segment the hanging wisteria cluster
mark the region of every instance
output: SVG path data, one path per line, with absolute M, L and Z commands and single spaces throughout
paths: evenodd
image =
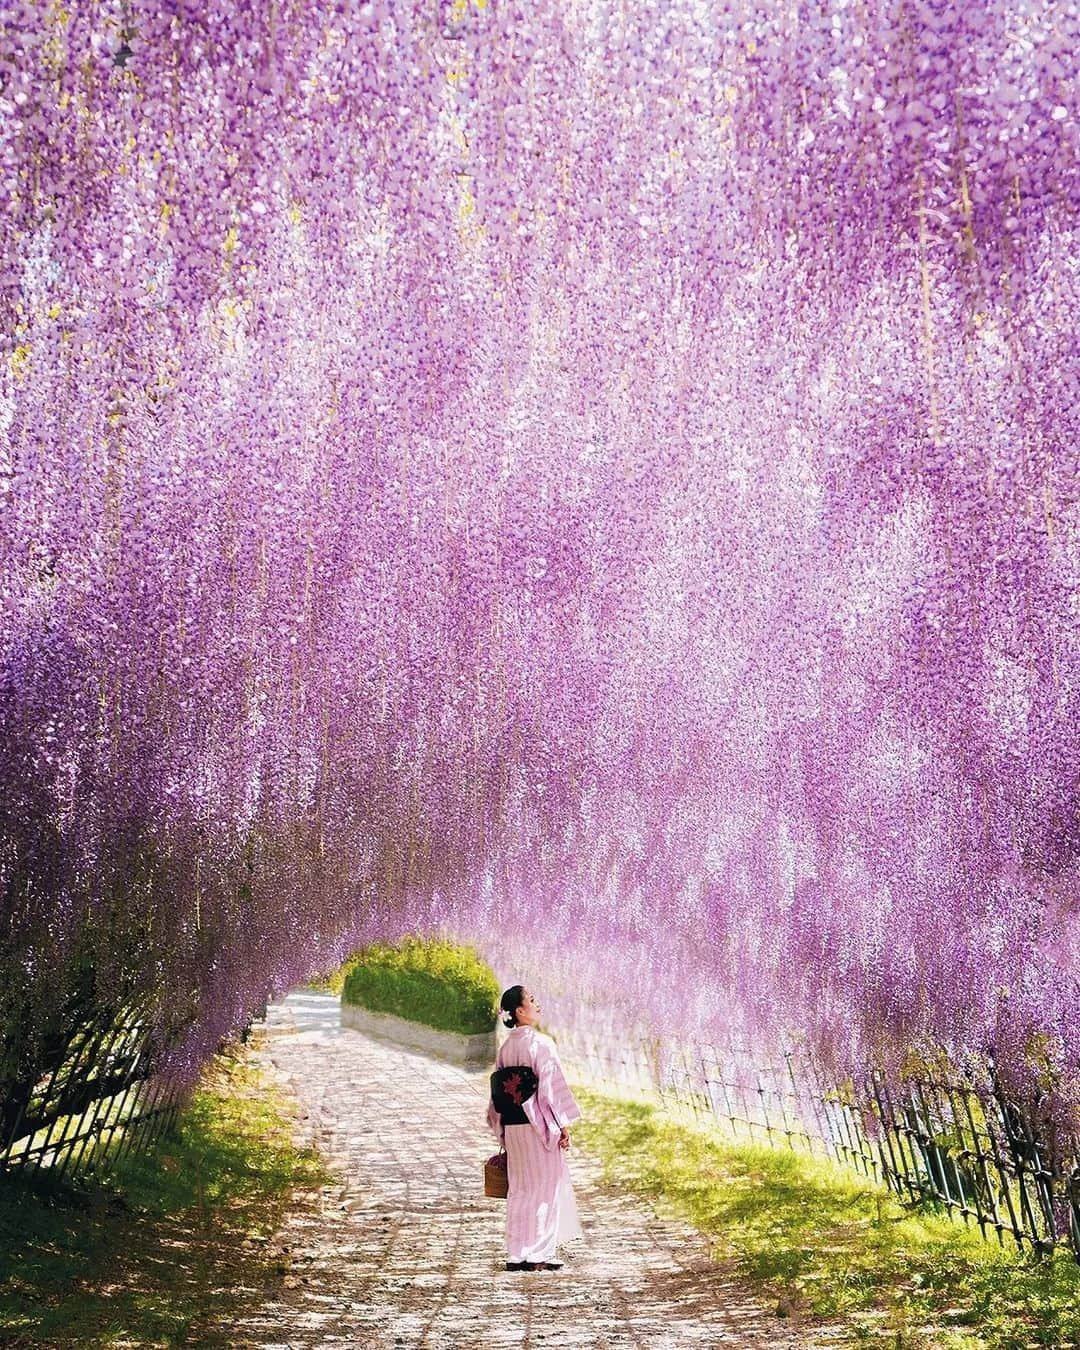
M 1069 0 L 792 2 L 357 0 L 8 0 L 0 14 L 0 198 L 3 379 L 0 413 L 0 744 L 3 1018 L 45 1027 L 78 982 L 151 993 L 190 1066 L 262 999 L 368 937 L 442 928 L 478 939 L 503 971 L 543 983 L 555 1021 L 579 1004 L 663 1028 L 802 1038 L 841 1072 L 925 1044 L 982 1054 L 1052 1090 L 1045 1109 L 1066 1124 L 1080 1101 L 1080 836 L 1077 261 L 1079 8 Z

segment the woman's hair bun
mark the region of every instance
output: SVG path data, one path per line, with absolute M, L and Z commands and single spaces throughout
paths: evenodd
M 505 1027 L 512 1027 L 516 1025 L 516 1011 L 523 1003 L 525 991 L 525 987 L 519 984 L 505 990 L 500 999 L 500 1010 L 507 1015 L 503 1020 Z

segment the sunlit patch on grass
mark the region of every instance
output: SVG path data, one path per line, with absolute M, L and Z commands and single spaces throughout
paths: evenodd
M 586 1113 L 574 1136 L 603 1163 L 605 1175 L 619 1186 L 653 1200 L 659 1209 L 688 1220 L 711 1239 L 717 1259 L 732 1261 L 776 1306 L 778 1314 L 840 1321 L 851 1328 L 854 1344 L 902 1350 L 1026 1350 L 1030 1347 L 1080 1348 L 1080 1269 L 1065 1251 L 1038 1262 L 936 1212 L 903 1207 L 891 1194 L 825 1161 L 755 1145 L 729 1143 L 716 1132 L 667 1116 L 654 1104 L 616 1099 L 583 1087 L 574 1089 Z
M 266 1239 L 277 1231 L 291 1194 L 323 1184 L 327 1177 L 316 1155 L 293 1147 L 286 1106 L 245 1056 L 220 1056 L 210 1067 L 177 1128 L 150 1156 L 125 1159 L 109 1181 L 51 1186 L 46 1175 L 30 1186 L 8 1181 L 0 1192 L 0 1333 L 24 1343 L 166 1346 L 191 1344 L 202 1328 L 227 1319 L 231 1310 L 259 1297 L 284 1274 L 288 1264 Z

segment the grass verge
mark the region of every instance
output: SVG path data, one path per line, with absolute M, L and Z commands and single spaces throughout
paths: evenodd
M 1080 1268 L 1065 1252 L 1038 1263 L 992 1241 L 941 1214 L 901 1206 L 889 1193 L 828 1163 L 789 1152 L 728 1142 L 716 1132 L 680 1121 L 654 1105 L 611 1097 L 586 1087 L 574 1088 L 587 1118 L 574 1128 L 575 1139 L 602 1163 L 605 1176 L 620 1187 L 653 1200 L 660 1211 L 688 1220 L 711 1240 L 718 1259 L 733 1261 L 750 1283 L 776 1304 L 777 1314 L 840 1323 L 851 1328 L 852 1345 L 904 1350 L 1074 1350 L 1080 1346 Z
M 227 1344 L 230 1313 L 261 1300 L 286 1275 L 288 1255 L 272 1241 L 293 1191 L 317 1187 L 326 1177 L 316 1155 L 293 1147 L 286 1104 L 241 1051 L 220 1055 L 209 1068 L 177 1128 L 150 1156 L 125 1160 L 108 1180 L 51 1188 L 45 1180 L 31 1186 L 8 1180 L 0 1186 L 0 1343 L 15 1346 L 167 1346 Z

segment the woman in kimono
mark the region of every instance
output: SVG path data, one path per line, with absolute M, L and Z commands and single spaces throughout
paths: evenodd
M 530 989 L 516 984 L 502 995 L 500 1007 L 511 1030 L 497 1053 L 496 1069 L 522 1065 L 531 1067 L 538 1079 L 535 1093 L 521 1104 L 526 1123 L 505 1123 L 492 1101 L 488 1106 L 488 1125 L 506 1149 L 508 1180 L 506 1222 L 508 1270 L 556 1270 L 562 1267 L 555 1254 L 560 1243 L 582 1235 L 566 1159 L 570 1143 L 568 1127 L 582 1116 L 565 1079 L 553 1039 L 537 1030 L 541 1009 Z

